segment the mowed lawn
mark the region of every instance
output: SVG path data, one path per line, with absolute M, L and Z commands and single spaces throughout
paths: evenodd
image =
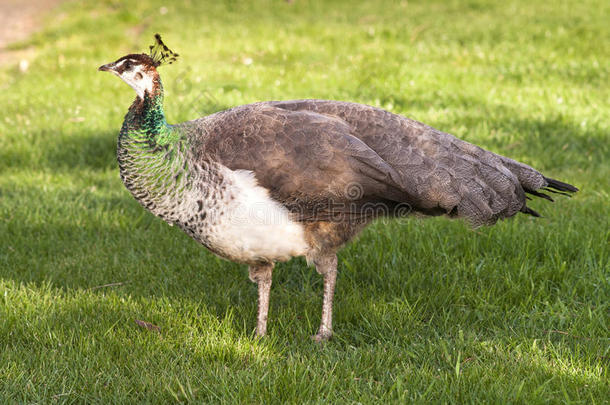
M 191 2 L 90 0 L 65 3 L 48 18 L 42 31 L 11 48 L 29 57 L 30 67 L 23 73 L 15 62 L 0 67 L 0 403 L 406 403 L 608 403 L 610 397 L 609 138 L 610 2 L 599 0 L 543 2 L 523 1 L 226 1 Z M 121 185 L 115 158 L 117 132 L 135 92 L 115 77 L 95 69 L 128 53 L 146 51 L 156 31 L 182 57 L 175 65 L 159 68 L 166 88 L 166 111 L 169 122 L 180 122 L 237 105 L 268 99 L 322 98 L 363 102 L 414 118 L 493 151 L 520 160 L 582 189 L 573 199 L 558 197 L 553 205 L 539 198 L 529 204 L 545 218 L 521 216 L 489 228 L 470 230 L 464 223 L 443 218 L 380 221 L 340 253 L 335 308 L 335 338 L 323 347 L 309 340 L 319 324 L 323 279 L 300 258 L 276 267 L 271 295 L 269 337 L 254 339 L 257 292 L 244 267 L 216 258 L 181 232 L 144 211 Z M 137 325 L 137 319 L 160 327 L 160 332 Z

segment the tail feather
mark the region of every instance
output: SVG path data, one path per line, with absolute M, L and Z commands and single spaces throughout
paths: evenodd
M 541 217 L 541 215 L 539 213 L 532 209 L 526 206 L 525 205 L 521 211 L 522 213 L 531 215 L 535 217 Z
M 579 190 L 572 185 L 551 178 L 543 177 L 545 182 L 548 183 L 544 186 L 539 188 L 538 190 L 542 190 L 553 193 L 567 196 L 571 198 L 571 194 Z M 531 190 L 524 187 L 524 191 L 529 194 L 546 199 L 552 202 L 555 201 L 548 195 L 543 193 L 536 190 Z M 541 217 L 538 213 L 525 205 L 521 208 L 521 212 L 527 214 L 531 215 L 535 217 Z M 530 198 L 526 196 L 527 199 L 531 199 Z
M 545 177 L 544 178 L 547 183 L 547 186 L 545 187 L 549 188 L 562 192 L 575 192 L 579 191 L 579 189 L 570 184 L 562 182 L 561 181 Z
M 546 199 L 552 202 L 554 202 L 554 201 L 549 195 L 533 190 L 529 190 L 525 189 L 524 191 L 529 194 L 542 198 Z
M 559 191 L 557 191 L 553 189 L 546 187 L 542 188 L 542 189 L 548 192 L 561 195 L 566 196 L 569 198 L 571 198 L 572 195 L 567 192 Z

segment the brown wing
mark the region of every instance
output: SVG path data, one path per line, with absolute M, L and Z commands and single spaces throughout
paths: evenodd
M 261 103 L 229 110 L 200 121 L 191 122 L 189 129 L 197 159 L 216 161 L 233 170 L 243 169 L 253 171 L 260 185 L 268 189 L 272 197 L 279 201 L 302 220 L 317 219 L 322 220 L 339 215 L 360 216 L 380 215 L 379 207 L 384 207 L 389 215 L 400 203 L 409 203 L 410 197 L 400 185 L 401 176 L 374 151 L 352 133 L 353 129 L 345 121 L 329 116 L 308 111 L 290 111 Z M 196 128 L 205 128 L 204 134 L 198 134 Z
M 297 100 L 285 102 L 274 102 L 274 106 L 293 111 L 306 110 L 328 115 L 345 121 L 354 129 L 353 133 L 372 149 L 401 175 L 401 185 L 409 194 L 417 197 L 419 207 L 429 211 L 435 208 L 448 214 L 465 218 L 474 226 L 495 223 L 497 219 L 509 217 L 520 211 L 527 212 L 524 190 L 535 190 L 546 185 L 546 180 L 540 173 L 528 166 L 488 151 L 421 123 L 374 107 L 352 103 L 317 100 Z
M 216 160 L 232 169 L 253 170 L 260 184 L 271 191 L 271 195 L 304 219 L 315 217 L 320 218 L 338 213 L 360 216 L 372 205 L 380 204 L 392 209 L 403 202 L 416 211 L 431 215 L 446 214 L 465 218 L 474 226 L 494 223 L 500 218 L 509 217 L 520 211 L 527 212 L 524 192 L 546 186 L 547 179 L 530 167 L 487 151 L 416 121 L 369 106 L 352 103 L 316 100 L 259 103 L 234 108 L 203 119 L 183 124 L 190 135 L 197 158 Z

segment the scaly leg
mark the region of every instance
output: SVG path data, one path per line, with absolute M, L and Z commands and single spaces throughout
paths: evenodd
M 317 272 L 321 274 L 324 278 L 324 292 L 321 322 L 318 332 L 315 336 L 312 337 L 315 341 L 320 342 L 328 340 L 332 337 L 332 309 L 337 270 L 337 256 L 333 254 L 332 256 L 326 256 L 314 261 Z
M 261 264 L 263 265 L 251 266 L 249 268 L 249 277 L 251 281 L 257 283 L 258 287 L 258 313 L 256 334 L 259 338 L 266 334 L 266 329 L 268 316 L 269 300 L 270 290 L 272 282 L 272 276 L 273 264 Z

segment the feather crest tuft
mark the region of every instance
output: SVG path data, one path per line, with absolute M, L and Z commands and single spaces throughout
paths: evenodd
M 171 64 L 176 61 L 179 55 L 168 48 L 163 42 L 159 33 L 155 33 L 155 44 L 150 46 L 150 56 L 153 60 L 156 67 L 167 64 Z

